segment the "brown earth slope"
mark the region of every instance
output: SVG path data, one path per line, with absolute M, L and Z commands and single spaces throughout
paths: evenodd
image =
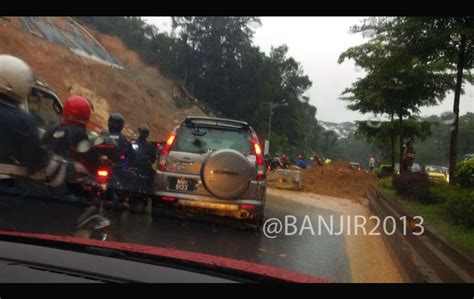
M 34 70 L 37 76 L 53 88 L 59 95 L 63 101 L 70 95 L 83 95 L 89 98 L 94 106 L 94 114 L 91 121 L 100 129 L 105 127 L 109 112 L 122 112 L 126 119 L 126 129 L 129 135 L 141 124 L 148 124 L 151 129 L 151 138 L 160 139 L 181 120 L 187 115 L 205 115 L 196 105 L 189 109 L 178 109 L 175 104 L 175 99 L 184 96 L 175 82 L 161 75 L 157 69 L 145 66 L 137 53 L 128 49 L 119 38 L 106 35 L 91 29 L 87 28 L 102 45 L 108 51 L 118 58 L 125 67 L 124 69 L 113 68 L 76 55 L 70 50 L 21 29 L 18 19 L 10 17 L 10 20 L 0 19 L 0 54 L 7 54 L 14 55 L 26 61 Z M 55 18 L 59 23 L 62 18 Z

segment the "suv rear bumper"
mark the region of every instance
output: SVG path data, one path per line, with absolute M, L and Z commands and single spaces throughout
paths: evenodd
M 256 224 L 263 215 L 265 200 L 247 199 L 226 200 L 205 196 L 162 191 L 157 191 L 153 199 L 152 206 L 152 213 L 157 214 L 173 215 L 183 218 L 197 218 L 205 221 L 218 222 L 225 222 L 234 221 L 245 222 L 251 224 Z
M 178 200 L 183 200 L 196 202 L 213 203 L 227 205 L 233 205 L 250 204 L 256 206 L 263 206 L 263 201 L 255 199 L 233 199 L 229 200 L 225 199 L 219 199 L 215 197 L 209 196 L 198 195 L 173 192 L 162 191 L 158 191 L 154 193 L 158 197 L 166 197 L 175 198 Z

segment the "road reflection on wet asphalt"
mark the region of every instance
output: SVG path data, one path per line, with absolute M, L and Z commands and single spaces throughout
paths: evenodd
M 107 240 L 172 248 L 260 263 L 298 272 L 332 279 L 341 282 L 347 282 L 351 280 L 349 260 L 346 253 L 344 236 L 315 235 L 308 234 L 278 237 L 273 239 L 268 238 L 262 233 L 219 224 L 161 216 L 153 218 L 150 213 L 136 214 L 127 211 L 107 211 L 107 215 L 112 224 L 103 231 L 107 234 Z M 24 197 L 0 195 L 0 229 L 17 231 L 86 237 L 90 237 L 91 231 L 86 229 L 76 230 L 79 216 L 84 212 L 85 207 L 61 202 L 45 201 Z M 282 220 L 285 215 L 293 215 L 300 219 L 307 215 L 338 215 L 331 211 L 283 199 L 277 196 L 267 195 L 265 218 L 277 217 Z

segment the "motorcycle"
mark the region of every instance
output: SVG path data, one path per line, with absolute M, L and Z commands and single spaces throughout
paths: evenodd
M 141 162 L 136 163 L 128 168 L 128 171 L 132 174 L 133 180 L 132 189 L 133 195 L 130 199 L 130 207 L 132 212 L 136 212 L 140 213 L 145 211 L 151 201 L 151 196 L 150 196 L 152 192 L 151 188 L 153 175 L 154 172 L 150 162 L 145 156 L 144 160 L 139 161 Z M 132 141 L 132 148 L 136 153 L 137 157 L 144 157 L 138 144 Z
M 94 148 L 100 157 L 99 165 L 97 169 L 96 180 L 104 191 L 104 200 L 107 205 L 117 206 L 129 209 L 133 212 L 142 212 L 146 209 L 150 200 L 149 196 L 150 192 L 147 188 L 150 184 L 150 174 L 149 174 L 137 167 L 132 166 L 127 163 L 124 168 L 123 163 L 124 156 L 120 156 L 114 142 L 106 137 L 99 137 L 95 142 Z

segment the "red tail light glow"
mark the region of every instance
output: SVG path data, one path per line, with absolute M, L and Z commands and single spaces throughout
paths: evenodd
M 98 176 L 101 177 L 107 177 L 109 174 L 107 170 L 98 170 L 97 173 Z
M 252 141 L 254 153 L 256 157 L 257 161 L 257 175 L 256 177 L 257 181 L 261 181 L 265 179 L 264 159 L 263 153 L 261 147 L 261 146 L 256 138 L 255 137 Z
M 264 158 L 262 152 L 261 147 L 257 140 L 255 139 L 251 142 L 253 143 L 254 151 L 255 154 L 257 159 L 257 165 L 259 165 L 259 166 L 264 164 Z
M 174 201 L 177 199 L 173 197 L 161 197 L 162 200 L 167 201 Z
M 240 207 L 242 209 L 248 210 L 250 209 L 254 209 L 255 207 L 255 205 L 249 204 L 241 204 Z
M 158 168 L 160 171 L 164 171 L 166 167 L 166 160 L 167 156 L 169 153 L 174 142 L 176 137 L 176 133 L 172 132 L 168 135 L 168 137 L 164 146 L 161 152 Z
M 109 170 L 104 168 L 99 168 L 97 171 L 97 176 L 96 178 L 98 183 L 102 184 L 106 184 L 108 182 L 109 178 Z

